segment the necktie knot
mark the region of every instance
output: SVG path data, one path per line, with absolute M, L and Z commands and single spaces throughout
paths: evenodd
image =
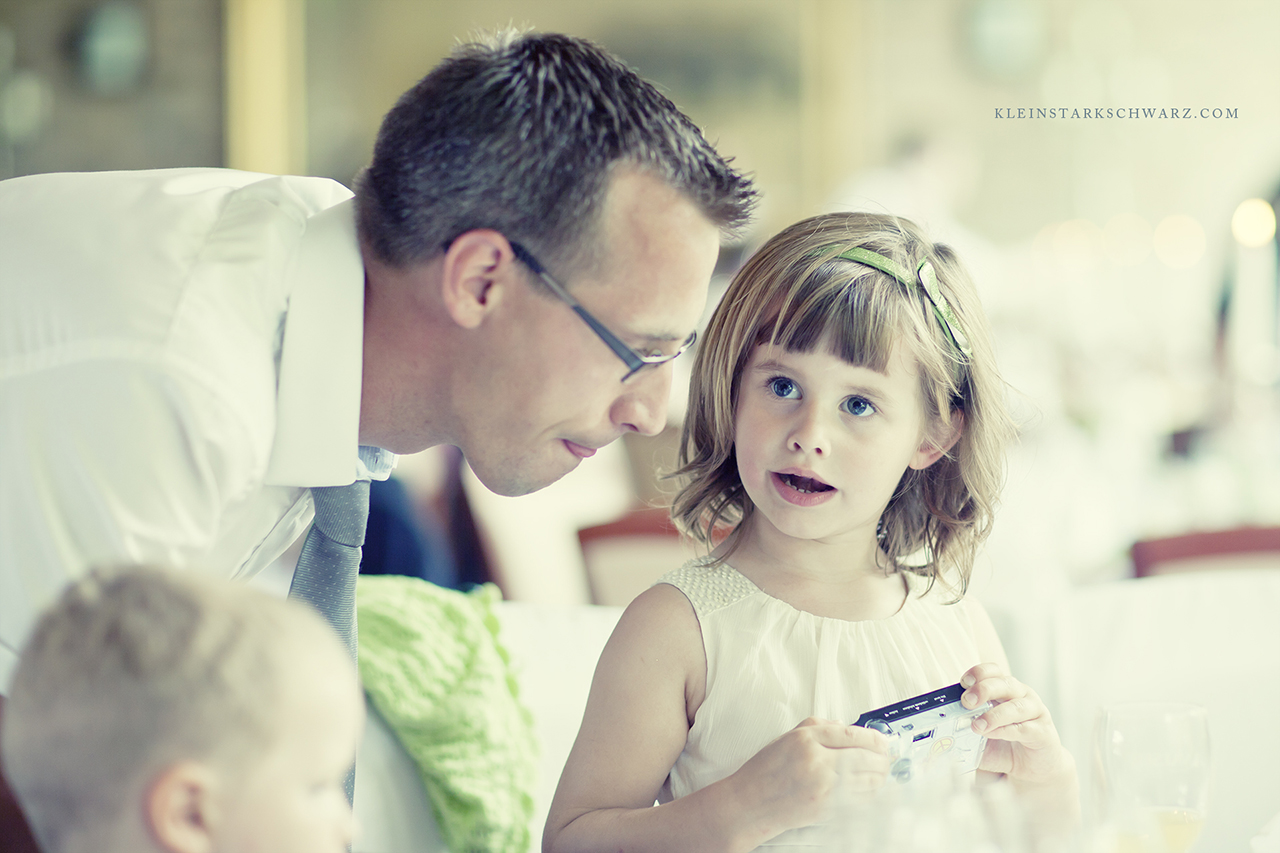
M 346 486 L 322 487 L 313 487 L 311 491 L 315 508 L 314 526 L 330 539 L 349 548 L 359 548 L 364 541 L 368 517 L 370 482 L 361 480 Z

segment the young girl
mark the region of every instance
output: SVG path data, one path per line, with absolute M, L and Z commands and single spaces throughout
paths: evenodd
M 811 844 L 837 781 L 864 791 L 884 785 L 890 765 L 887 737 L 851 724 L 863 712 L 960 681 L 966 708 L 996 702 L 973 726 L 990 739 L 979 770 L 1007 775 L 1018 788 L 1075 808 L 1075 770 L 1037 694 L 1009 676 L 1004 650 L 983 608 L 963 595 L 976 550 L 990 528 L 1008 423 L 985 323 L 971 282 L 948 247 L 932 244 L 909 221 L 863 213 L 839 213 L 804 220 L 771 239 L 738 273 L 717 309 L 698 353 L 681 451 L 685 483 L 672 512 L 685 529 L 714 550 L 668 575 L 629 605 L 600 659 L 580 732 L 550 809 L 543 851 L 740 851 Z

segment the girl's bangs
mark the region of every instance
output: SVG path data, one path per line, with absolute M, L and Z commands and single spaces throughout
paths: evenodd
M 887 367 L 896 335 L 900 307 L 897 299 L 888 298 L 875 273 L 850 276 L 826 269 L 833 262 L 829 261 L 810 273 L 802 284 L 792 290 L 773 318 L 763 323 L 756 336 L 756 344 L 773 343 L 791 352 L 810 353 L 826 340 L 831 354 L 852 365 L 883 372 Z M 849 264 L 834 262 L 845 268 Z

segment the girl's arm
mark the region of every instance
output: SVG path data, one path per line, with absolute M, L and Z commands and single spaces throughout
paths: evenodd
M 598 664 L 579 735 L 569 757 L 550 810 L 543 841 L 544 853 L 579 851 L 748 851 L 785 830 L 820 820 L 826 799 L 843 771 L 862 787 L 880 783 L 887 771 L 887 741 L 878 732 L 810 719 L 775 740 L 729 777 L 680 799 L 654 807 L 657 793 L 685 745 L 688 730 L 705 692 L 706 663 L 699 626 L 689 601 L 674 587 L 659 584 L 639 596 L 625 611 Z

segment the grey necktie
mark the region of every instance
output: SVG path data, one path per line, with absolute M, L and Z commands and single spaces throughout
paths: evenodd
M 327 619 L 347 646 L 354 660 L 357 654 L 357 630 L 355 612 L 356 583 L 368 516 L 370 483 L 365 479 L 346 486 L 313 487 L 311 491 L 315 506 L 314 522 L 300 553 L 289 593 L 290 597 L 309 603 Z
M 315 509 L 314 521 L 301 550 L 289 592 L 290 597 L 310 604 L 324 616 L 347 646 L 352 658 L 356 660 L 358 647 L 355 601 L 357 577 L 368 518 L 370 483 L 365 479 L 346 486 L 311 488 Z M 355 769 L 353 765 L 345 780 L 345 789 L 349 804 L 354 802 Z

